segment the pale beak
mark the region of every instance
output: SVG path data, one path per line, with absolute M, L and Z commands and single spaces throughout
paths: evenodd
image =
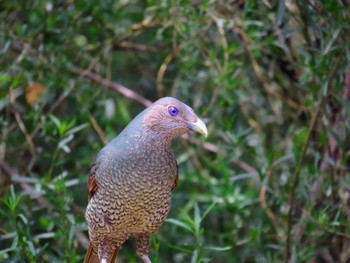
M 197 121 L 193 123 L 194 122 L 188 122 L 187 127 L 192 130 L 198 132 L 206 137 L 207 137 L 208 133 L 207 128 L 203 121 L 198 118 L 198 120 Z

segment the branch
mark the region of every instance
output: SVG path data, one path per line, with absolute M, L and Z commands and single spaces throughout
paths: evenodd
M 174 58 L 175 54 L 175 52 L 172 52 L 168 54 L 163 62 L 160 67 L 157 74 L 157 91 L 159 96 L 163 96 L 163 92 L 164 88 L 162 81 L 163 82 L 164 75 L 166 71 L 168 66 L 173 58 Z
M 115 43 L 113 44 L 113 48 L 118 49 L 126 49 L 143 52 L 148 52 L 155 53 L 163 51 L 165 49 L 161 46 L 149 46 L 142 44 L 129 42 L 127 41 L 121 41 L 123 42 Z
M 15 101 L 15 97 L 13 94 L 12 90 L 10 89 L 9 95 L 11 106 L 12 104 L 13 111 L 16 121 L 28 144 L 30 149 L 31 155 L 31 159 L 28 165 L 27 166 L 27 172 L 31 171 L 32 168 L 36 160 L 36 155 L 35 146 L 33 140 L 31 136 L 28 132 L 24 123 L 22 120 L 21 116 L 18 112 L 16 108 Z
M 332 82 L 340 63 L 340 60 L 338 60 L 332 70 L 327 84 L 327 89 L 326 94 L 322 97 L 316 112 L 313 117 L 310 125 L 305 143 L 302 150 L 301 155 L 294 173 L 293 178 L 289 199 L 289 207 L 287 224 L 288 224 L 287 232 L 285 262 L 288 263 L 290 255 L 291 247 L 291 231 L 293 224 L 292 219 L 292 215 L 294 207 L 295 201 L 295 194 L 297 186 L 298 186 L 301 168 L 304 162 L 307 150 L 310 143 L 311 136 L 316 126 L 317 121 L 320 115 L 321 111 L 327 100 L 329 96 Z
M 110 81 L 110 80 L 104 78 L 100 75 L 93 72 L 89 70 L 84 69 L 74 66 L 73 65 L 70 69 L 72 72 L 78 74 L 83 77 L 87 77 L 94 81 L 99 83 L 102 85 L 127 97 L 138 102 L 146 107 L 151 105 L 153 102 L 149 100 L 144 98 L 134 91 L 118 83 Z
M 7 163 L 3 160 L 0 160 L 0 170 L 3 174 L 7 176 L 11 182 L 19 184 L 21 188 L 24 192 L 28 193 L 31 198 L 36 199 L 39 203 L 43 203 L 45 202 L 42 197 L 41 195 L 38 195 L 36 190 L 32 187 L 30 185 L 26 179 L 30 180 L 30 178 L 22 176 L 21 176 L 16 172 L 14 168 L 13 168 Z M 22 179 L 24 178 L 25 180 Z
M 105 146 L 108 142 L 108 140 L 106 136 L 101 128 L 94 117 L 91 115 L 89 111 L 88 112 L 88 117 L 91 123 L 91 124 L 95 130 L 98 135 L 100 139 L 104 144 Z

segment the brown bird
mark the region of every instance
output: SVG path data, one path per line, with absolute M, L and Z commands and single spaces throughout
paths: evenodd
M 165 97 L 157 101 L 147 108 L 136 117 L 132 121 L 122 132 L 99 152 L 92 166 L 88 180 L 88 191 L 89 201 L 85 215 L 88 225 L 90 243 L 84 262 L 114 262 L 121 246 L 130 236 L 136 236 L 136 251 L 144 263 L 151 263 L 148 256 L 149 238 L 164 222 L 170 209 L 171 199 L 171 191 L 177 186 L 178 174 L 177 162 L 170 148 L 171 140 L 192 130 L 207 136 L 207 129 L 205 125 L 197 116 L 191 108 L 175 98 Z

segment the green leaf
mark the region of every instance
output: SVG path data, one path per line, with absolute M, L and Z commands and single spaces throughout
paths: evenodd
M 27 246 L 28 247 L 30 252 L 31 252 L 32 255 L 36 255 L 36 250 L 32 241 L 28 240 L 27 242 L 26 240 Z
M 53 115 L 49 115 L 49 117 L 53 123 L 54 123 L 58 130 L 60 130 L 62 124 L 61 123 L 59 119 Z
M 18 214 L 18 218 L 19 216 L 23 222 L 23 223 L 27 225 L 28 223 L 28 221 L 26 217 L 22 214 Z
M 282 24 L 285 11 L 285 0 L 279 0 L 278 3 L 277 13 L 276 17 L 277 23 L 279 26 Z
M 64 138 L 59 142 L 58 147 L 59 148 L 63 150 L 67 153 L 70 153 L 70 149 L 69 148 L 66 144 L 73 140 L 74 139 L 74 135 L 72 134 L 71 134 L 70 135 Z
M 66 133 L 68 135 L 74 134 L 84 129 L 90 125 L 87 123 L 83 123 L 85 124 L 82 124 L 73 128 L 69 129 Z
M 233 248 L 230 246 L 222 247 L 210 246 L 206 246 L 203 248 L 207 250 L 218 251 L 225 251 L 230 250 Z
M 194 251 L 191 258 L 191 263 L 197 263 L 198 261 L 197 262 L 198 258 L 198 250 L 197 249 L 195 250 Z
M 203 220 L 209 213 L 216 204 L 218 202 L 214 201 L 205 211 L 202 216 L 201 221 L 203 221 Z
M 179 220 L 170 218 L 171 219 L 166 219 L 166 222 L 173 224 L 182 228 L 190 232 L 193 232 L 192 228 L 183 222 Z
M 201 218 L 200 211 L 197 203 L 195 203 L 194 206 L 194 222 L 195 232 L 197 236 L 198 236 L 200 232 Z

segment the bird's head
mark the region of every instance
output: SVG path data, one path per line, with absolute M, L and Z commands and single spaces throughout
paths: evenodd
M 166 97 L 158 100 L 151 105 L 146 112 L 143 121 L 144 121 L 144 125 L 159 134 L 163 134 L 167 137 L 172 139 L 173 138 L 184 134 L 190 130 L 192 130 L 200 133 L 207 137 L 207 133 L 208 134 L 206 125 L 198 117 L 190 107 L 178 100 L 174 98 L 170 97 Z

